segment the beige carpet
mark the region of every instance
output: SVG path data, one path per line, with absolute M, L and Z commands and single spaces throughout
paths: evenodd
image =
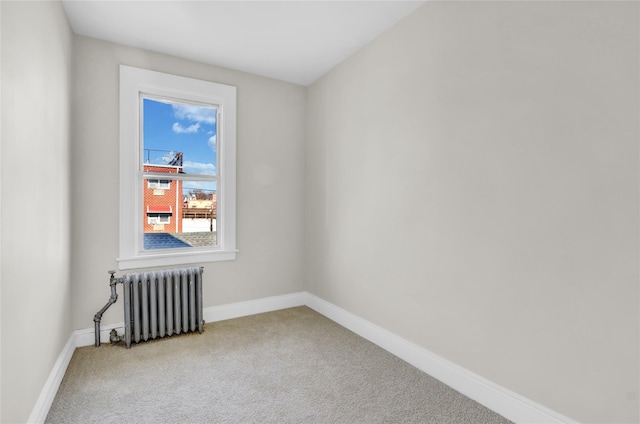
M 178 336 L 135 345 L 128 351 L 121 345 L 103 344 L 100 348 L 86 347 L 76 350 L 47 418 L 46 423 L 448 423 L 509 423 L 505 419 L 418 370 L 410 365 L 306 307 L 290 309 L 208 324 L 204 333 Z

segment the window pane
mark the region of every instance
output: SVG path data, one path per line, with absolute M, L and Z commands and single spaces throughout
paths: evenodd
M 212 247 L 217 245 L 216 233 L 217 215 L 216 181 L 171 180 L 168 189 L 151 188 L 150 182 L 157 180 L 145 180 L 143 185 L 144 195 L 143 213 L 144 249 L 149 250 L 172 248 L 203 247 Z M 156 167 L 152 165 L 145 165 L 145 170 Z M 163 182 L 169 180 L 159 180 Z
M 216 175 L 217 163 L 217 108 L 213 106 L 205 106 L 171 102 L 147 98 L 142 98 L 143 121 L 142 136 L 142 159 L 143 165 L 153 165 L 163 167 L 179 167 L 179 173 L 206 175 Z

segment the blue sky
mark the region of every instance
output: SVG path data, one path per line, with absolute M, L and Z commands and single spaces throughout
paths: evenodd
M 166 164 L 178 152 L 183 152 L 183 171 L 188 174 L 200 174 L 215 175 L 216 169 L 216 129 L 217 109 L 213 107 L 206 107 L 183 104 L 172 104 L 150 99 L 143 98 L 143 162 L 153 164 Z M 184 186 L 188 187 L 215 190 L 215 183 L 190 181 L 185 181 Z

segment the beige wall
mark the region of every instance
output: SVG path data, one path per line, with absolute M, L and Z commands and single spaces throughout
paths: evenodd
M 307 290 L 495 382 L 563 414 L 584 422 L 638 421 L 639 332 L 638 247 L 638 65 L 638 4 L 628 2 L 430 2 L 308 88 L 88 38 L 72 36 L 59 2 L 0 2 L 2 87 L 1 227 L 2 422 L 25 422 L 59 353 L 74 329 L 91 328 L 93 315 L 109 298 L 107 269 L 116 269 L 118 214 L 118 67 L 120 63 L 238 86 L 238 260 L 205 265 L 205 307 Z M 103 324 L 122 322 L 122 307 L 117 304 L 104 316 Z M 35 194 L 47 210 L 18 209 L 32 201 Z M 39 225 L 27 228 L 12 225 L 26 218 Z
M 428 349 L 484 377 L 567 416 L 586 422 L 638 422 L 639 360 L 638 220 L 639 4 L 630 2 L 430 2 L 313 84 L 308 90 L 306 155 L 307 161 L 306 279 L 309 291 Z
M 75 329 L 91 327 L 93 316 L 109 298 L 108 269 L 117 269 L 118 243 L 119 65 L 122 64 L 237 86 L 237 245 L 239 252 L 235 261 L 204 264 L 204 307 L 291 293 L 299 291 L 302 285 L 304 196 L 302 181 L 303 175 L 306 89 L 301 86 L 84 37 L 75 36 L 75 83 L 73 149 L 72 153 L 73 243 L 72 281 L 74 294 L 73 325 Z M 122 305 L 116 304 L 104 315 L 103 324 L 122 322 Z
M 72 35 L 61 5 L 56 2 L 13 2 L 1 1 L 1 43 L 2 131 L 1 185 L 2 205 L 1 275 L 2 287 L 1 312 L 2 319 L 1 384 L 2 423 L 26 422 L 56 360 L 71 333 L 70 254 L 70 211 L 69 168 Z M 15 225 L 27 221 L 30 225 Z

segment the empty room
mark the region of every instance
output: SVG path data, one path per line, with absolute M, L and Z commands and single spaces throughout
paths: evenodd
M 640 2 L 628 1 L 0 1 L 0 337 L 0 421 L 4 423 L 174 422 L 455 423 L 640 423 Z

